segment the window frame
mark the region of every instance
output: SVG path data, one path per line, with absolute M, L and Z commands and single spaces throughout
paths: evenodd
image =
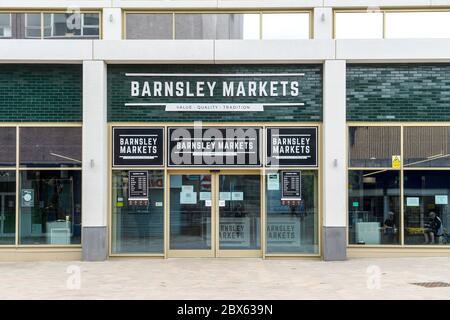
M 1 34 L 0 39 L 11 39 L 13 34 L 12 31 L 12 14 L 10 11 L 9 13 L 5 12 L 0 12 L 0 14 L 9 14 L 9 26 L 11 35 L 10 36 L 6 36 L 2 35 Z M 4 25 L 0 25 L 0 26 L 3 30 L 4 33 Z
M 385 248 L 383 249 L 394 248 L 425 249 L 444 249 L 449 250 L 450 244 L 417 245 L 411 244 L 405 244 L 405 202 L 404 181 L 405 171 L 423 171 L 427 170 L 432 171 L 450 171 L 450 167 L 409 167 L 404 165 L 404 157 L 405 147 L 404 138 L 406 127 L 450 127 L 450 122 L 367 122 L 347 121 L 346 126 L 346 201 L 346 230 L 347 248 L 369 249 L 372 248 Z M 348 225 L 349 217 L 349 190 L 348 186 L 349 172 L 358 170 L 371 170 L 375 171 L 390 170 L 399 171 L 400 179 L 400 224 L 398 228 L 400 231 L 399 239 L 401 244 L 393 245 L 384 244 L 370 245 L 349 244 L 349 229 Z M 386 167 L 351 167 L 349 156 L 349 139 L 350 137 L 349 132 L 351 127 L 361 127 L 400 127 L 400 151 L 401 161 L 399 169 Z
M 381 8 L 375 8 L 371 11 L 369 6 L 369 8 L 365 10 L 361 9 L 353 9 L 349 8 L 337 9 L 333 9 L 333 26 L 332 35 L 333 39 L 343 40 L 348 38 L 337 38 L 336 35 L 337 31 L 336 20 L 337 22 L 336 15 L 340 13 L 366 13 L 370 12 L 375 13 L 382 13 L 383 15 L 382 33 L 382 37 L 376 39 L 411 39 L 411 37 L 403 38 L 386 38 L 386 14 L 393 13 L 413 13 L 436 12 L 450 12 L 450 8 L 440 8 L 418 7 L 406 8 L 402 9 L 396 8 L 391 9 Z M 425 39 L 446 39 L 444 38 L 437 38 L 429 37 Z
M 122 10 L 122 40 L 130 40 L 127 37 L 126 21 L 128 13 L 133 14 L 172 14 L 172 38 L 166 40 L 180 40 L 175 37 L 176 33 L 175 26 L 176 25 L 175 16 L 177 14 L 259 14 L 259 38 L 254 40 L 264 40 L 263 37 L 262 24 L 263 14 L 273 14 L 280 13 L 278 14 L 286 13 L 284 14 L 307 13 L 309 16 L 309 28 L 308 32 L 309 36 L 308 39 L 313 39 L 314 33 L 313 27 L 314 23 L 313 14 L 313 9 L 302 9 L 298 10 L 218 10 L 214 11 L 208 10 L 203 11 L 193 10 L 174 10 L 170 11 L 156 10 Z M 222 39 L 225 40 L 240 40 L 238 39 Z M 209 39 L 195 39 L 198 40 L 211 40 Z
M 82 167 L 69 167 L 65 168 L 57 167 L 24 167 L 20 166 L 20 129 L 26 127 L 77 127 L 82 128 L 82 123 L 73 122 L 61 123 L 48 122 L 48 123 L 31 122 L 27 123 L 1 123 L 0 127 L 11 127 L 16 129 L 16 162 L 15 166 L 5 167 L 0 167 L 0 171 L 14 171 L 16 176 L 15 187 L 15 244 L 0 245 L 0 250 L 4 248 L 81 248 L 82 244 L 20 244 L 20 185 L 21 173 L 25 171 L 78 171 L 82 172 Z M 81 211 L 81 216 L 84 214 Z M 82 147 L 82 153 L 83 151 L 83 145 Z

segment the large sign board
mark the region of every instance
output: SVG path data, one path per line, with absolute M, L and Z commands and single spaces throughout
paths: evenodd
M 262 129 L 259 127 L 170 127 L 168 130 L 168 166 L 173 167 L 190 167 L 200 166 L 217 167 L 221 166 L 228 167 L 232 166 L 239 167 L 257 167 L 261 166 L 261 137 Z
M 118 167 L 163 166 L 164 162 L 163 158 L 164 154 L 163 148 L 164 144 L 164 128 L 146 127 L 113 127 L 113 166 Z
M 297 167 L 317 167 L 317 151 L 318 147 L 317 140 L 317 127 L 269 127 L 267 130 L 267 153 L 266 162 L 267 166 L 290 167 L 296 166 Z

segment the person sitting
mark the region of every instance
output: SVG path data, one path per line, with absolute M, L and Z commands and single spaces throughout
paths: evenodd
M 442 236 L 443 232 L 442 231 L 442 223 L 441 219 L 437 216 L 435 212 L 431 211 L 429 214 L 429 221 L 425 226 L 424 232 L 425 244 L 434 244 L 437 237 L 438 237 Z

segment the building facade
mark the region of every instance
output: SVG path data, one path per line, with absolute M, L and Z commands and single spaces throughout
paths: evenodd
M 92 261 L 131 256 L 162 258 L 198 257 L 318 258 L 330 261 L 362 256 L 450 255 L 450 212 L 448 202 L 450 183 L 450 1 L 357 1 L 353 0 L 267 1 L 202 0 L 196 1 L 121 0 L 25 1 L 0 0 L 0 227 L 0 260 L 82 259 Z

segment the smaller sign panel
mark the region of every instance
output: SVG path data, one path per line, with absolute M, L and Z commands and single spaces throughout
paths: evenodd
M 267 176 L 267 186 L 268 190 L 280 190 L 279 175 L 278 173 L 269 173 Z
M 440 205 L 447 205 L 448 203 L 448 195 L 435 195 L 435 204 Z
M 282 171 L 282 201 L 301 201 L 301 171 Z
M 270 219 L 267 224 L 267 230 L 266 234 L 268 243 L 271 247 L 279 246 L 284 248 L 289 247 L 299 247 L 301 243 L 300 242 L 301 236 L 300 219 L 293 217 L 285 217 L 281 218 Z
M 392 158 L 392 168 L 396 169 L 400 169 L 401 167 L 401 156 L 399 155 L 393 155 Z
M 21 206 L 24 207 L 34 207 L 34 189 L 22 189 L 21 192 Z
M 317 166 L 317 127 L 272 127 L 267 129 L 267 149 L 266 166 Z
M 128 205 L 148 206 L 148 171 L 129 171 L 129 176 L 128 199 Z
M 113 127 L 113 166 L 163 166 L 163 158 L 164 132 L 163 128 L 145 127 Z
M 407 203 L 406 204 L 407 206 L 411 206 L 415 207 L 419 206 L 420 202 L 419 201 L 419 197 L 407 197 L 406 200 Z

